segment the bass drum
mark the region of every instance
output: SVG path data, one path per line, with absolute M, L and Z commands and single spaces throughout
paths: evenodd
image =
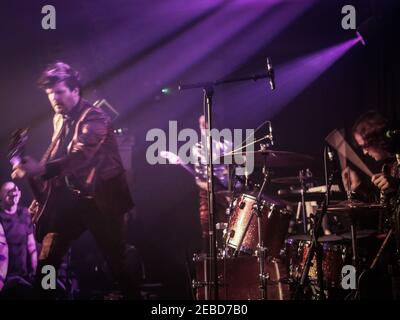
M 260 300 L 259 279 L 259 265 L 258 258 L 253 256 L 241 256 L 237 257 L 219 257 L 218 262 L 219 299 L 224 300 Z M 291 295 L 286 271 L 286 266 L 278 260 L 272 259 L 265 263 L 265 271 L 269 276 L 267 283 L 267 300 L 289 300 Z M 192 283 L 196 300 L 205 300 L 210 298 L 206 296 L 207 285 L 205 274 L 207 260 L 205 255 L 195 255 L 194 258 L 196 273 L 195 278 Z

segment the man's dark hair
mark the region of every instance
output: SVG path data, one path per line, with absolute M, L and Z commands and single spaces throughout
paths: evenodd
M 45 90 L 52 87 L 58 83 L 64 81 L 67 87 L 71 90 L 78 88 L 80 93 L 81 91 L 80 74 L 70 66 L 63 62 L 60 61 L 50 65 L 45 69 L 40 77 L 37 82 L 39 88 Z
M 352 128 L 352 132 L 353 138 L 356 133 L 362 137 L 365 142 L 365 146 L 372 146 L 380 148 L 386 151 L 391 151 L 391 145 L 389 140 L 386 136 L 386 133 L 390 126 L 389 121 L 384 115 L 379 112 L 375 110 L 370 110 L 359 117 L 355 122 Z

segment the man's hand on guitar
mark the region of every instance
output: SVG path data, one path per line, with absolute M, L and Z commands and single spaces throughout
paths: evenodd
M 18 165 L 13 166 L 13 171 L 11 175 L 12 179 L 21 179 L 27 177 L 31 177 L 43 175 L 45 172 L 45 167 L 34 159 L 28 156 L 26 156 L 21 163 L 17 164 Z
M 28 213 L 29 212 L 31 216 L 33 216 L 37 215 L 38 212 L 40 208 L 40 205 L 38 201 L 34 200 L 33 200 L 28 209 Z

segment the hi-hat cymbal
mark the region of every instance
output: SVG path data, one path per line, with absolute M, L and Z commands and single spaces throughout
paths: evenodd
M 277 184 L 282 184 L 292 186 L 296 185 L 300 185 L 300 180 L 299 176 L 287 176 L 289 177 L 285 177 L 275 178 L 271 179 L 271 182 Z M 314 178 L 309 178 L 308 177 L 307 182 L 318 182 L 322 180 L 320 178 L 316 178 L 312 177 Z
M 280 189 L 277 193 L 279 197 L 288 201 L 297 202 L 301 201 L 303 196 L 305 201 L 320 201 L 324 197 L 326 190 L 326 186 L 319 186 L 313 187 L 308 189 L 306 192 L 301 189 Z M 331 200 L 339 200 L 343 199 L 343 195 L 341 193 L 338 185 L 333 185 L 331 188 Z
M 355 200 L 344 200 L 346 201 L 339 202 L 339 203 L 332 206 L 329 206 L 327 210 L 328 213 L 339 214 L 351 214 L 353 213 L 362 211 L 363 212 L 369 211 L 373 212 L 377 210 L 385 209 L 385 206 L 377 203 L 366 203 Z
M 307 155 L 291 152 L 286 151 L 266 150 L 262 150 L 263 151 L 243 152 L 229 153 L 220 158 L 221 163 L 230 164 L 242 164 L 248 161 L 253 161 L 250 159 L 254 159 L 254 165 L 257 167 L 262 167 L 265 163 L 268 168 L 295 167 L 299 167 L 307 165 L 311 163 L 315 159 Z
M 361 230 L 357 230 L 356 233 L 356 238 L 359 239 L 368 238 L 377 233 L 377 230 L 363 229 Z M 352 238 L 351 232 L 347 232 L 340 235 L 347 240 L 351 240 Z
M 343 237 L 339 235 L 335 234 L 330 234 L 332 235 L 326 235 L 318 237 L 318 241 L 321 242 L 331 242 L 342 241 L 343 239 Z M 312 239 L 311 235 L 307 234 L 299 234 L 295 235 L 292 235 L 286 239 L 290 240 L 307 241 L 312 241 Z

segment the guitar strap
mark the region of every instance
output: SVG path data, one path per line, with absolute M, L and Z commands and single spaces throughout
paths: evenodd
M 63 120 L 63 122 L 62 126 L 59 131 L 57 135 L 52 141 L 46 151 L 43 155 L 40 161 L 40 164 L 45 164 L 49 159 L 52 152 L 59 141 L 61 137 L 65 130 L 66 124 L 67 121 Z

